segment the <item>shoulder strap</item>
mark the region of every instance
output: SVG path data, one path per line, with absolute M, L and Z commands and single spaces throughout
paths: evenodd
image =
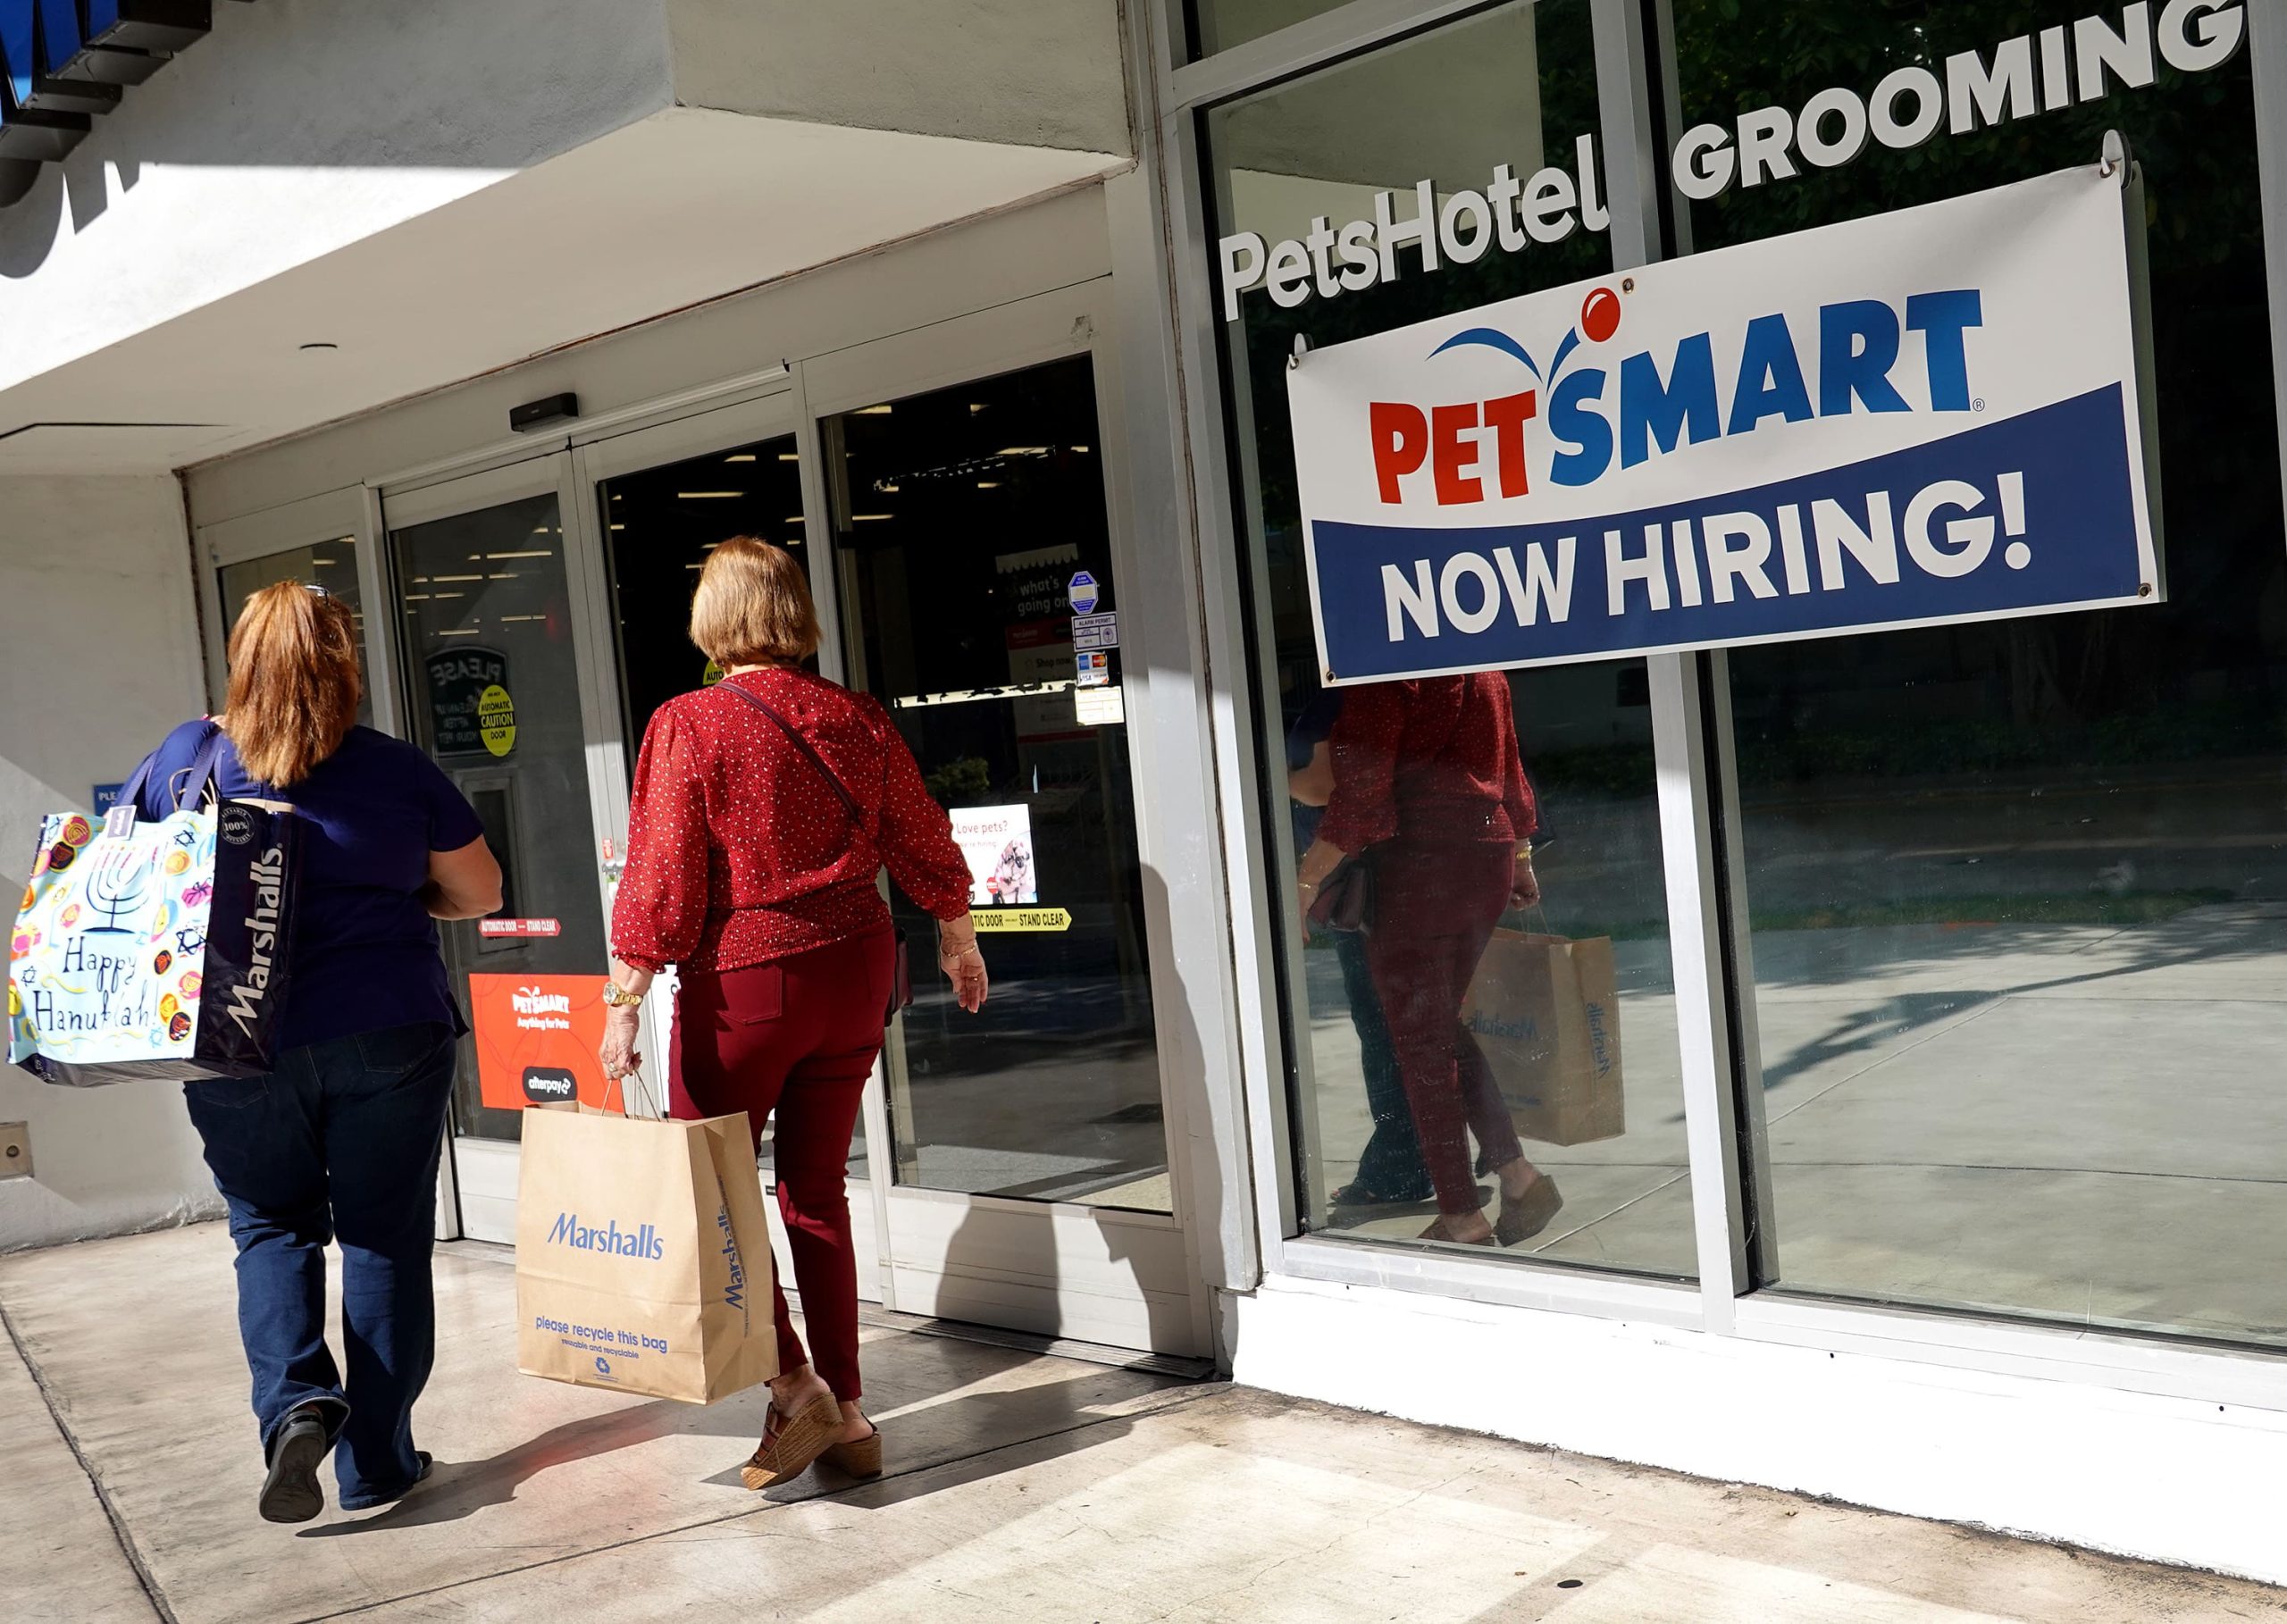
M 866 826 L 862 810 L 837 774 L 830 767 L 816 749 L 786 716 L 767 700 L 726 679 L 717 685 L 717 690 L 730 692 L 769 717 L 817 770 L 836 794 L 855 827 L 863 834 Z
M 206 731 L 178 787 L 173 790 L 175 809 L 180 808 L 186 797 L 196 799 L 216 777 L 224 735 L 220 726 L 209 718 L 205 724 Z M 146 758 L 121 790 L 116 805 L 135 807 L 148 780 L 158 752 L 155 750 Z

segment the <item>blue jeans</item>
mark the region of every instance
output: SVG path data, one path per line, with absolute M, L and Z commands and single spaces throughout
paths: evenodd
M 240 1334 L 252 1374 L 252 1399 L 265 1453 L 290 1411 L 307 1403 L 322 1410 L 337 1444 L 336 1472 L 344 1509 L 378 1503 L 403 1492 L 419 1474 L 409 1416 L 431 1369 L 434 1334 L 431 1261 L 435 1189 L 457 1043 L 454 1029 L 440 1022 L 389 1027 L 288 1051 L 264 1077 L 200 1080 L 184 1084 L 190 1116 L 229 1212 L 237 1256 Z M 343 1253 L 346 1384 L 326 1343 L 325 1244 L 338 1235 Z
M 1433 1193 L 1386 1017 L 1368 966 L 1365 936 L 1353 933 L 1331 933 L 1360 1047 L 1362 1079 L 1374 1128 L 1360 1158 L 1354 1184 L 1384 1200 L 1420 1201 Z

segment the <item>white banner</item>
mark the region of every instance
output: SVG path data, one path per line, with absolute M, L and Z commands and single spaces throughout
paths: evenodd
M 1990 191 L 1650 265 L 1311 351 L 1288 373 L 1293 430 L 1322 671 L 1330 683 L 1553 663 L 2157 600 L 2161 582 L 2149 512 L 2122 179 L 2091 165 Z

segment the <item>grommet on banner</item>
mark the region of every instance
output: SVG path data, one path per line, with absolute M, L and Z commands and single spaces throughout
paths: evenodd
M 2116 130 L 2108 130 L 2103 138 L 2099 172 L 2107 178 L 2120 176 L 2122 186 L 2126 187 L 2132 155 L 2125 136 Z
M 1289 361 L 1289 371 L 1297 368 L 1311 347 L 1311 341 L 1307 334 L 1298 333 L 1294 338 Z

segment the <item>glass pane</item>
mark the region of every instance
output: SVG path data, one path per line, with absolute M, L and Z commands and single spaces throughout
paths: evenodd
M 393 536 L 414 739 L 434 756 L 478 810 L 504 875 L 504 918 L 554 919 L 561 928 L 554 936 L 481 936 L 473 921 L 448 924 L 441 930 L 457 994 L 467 1008 L 469 975 L 594 975 L 604 962 L 605 941 L 562 531 L 556 498 L 551 493 L 399 530 Z M 473 1036 L 465 1040 L 455 1101 L 457 1133 L 511 1141 L 520 1135 L 520 1112 L 485 1106 L 479 1093 Z M 499 705 L 484 698 L 495 687 L 507 695 L 505 727 Z
M 2157 85 L 1897 153 L 1873 145 L 1858 163 L 1694 205 L 1690 223 L 1701 248 L 1956 194 L 2092 161 L 2107 128 L 2124 130 L 2145 168 L 2168 592 L 2163 606 L 1743 649 L 1730 656 L 1775 1231 L 1762 1266 L 1787 1288 L 2017 1312 L 2094 1324 L 2287 1341 L 2287 575 L 2249 71 L 2247 55 L 2192 79 L 2162 65 Z M 2091 8 L 2058 0 L 1998 7 L 1904 0 L 1675 0 L 1684 120 L 1716 120 L 1828 83 L 1867 88 L 1900 63 L 1929 63 L 2074 19 Z M 1783 41 L 1816 40 L 1821 55 L 1772 83 Z
M 857 411 L 828 424 L 839 463 L 838 539 L 852 625 L 853 681 L 885 701 L 969 855 L 993 991 L 981 1015 L 961 1013 L 934 963 L 934 927 L 901 896 L 892 907 L 915 942 L 917 997 L 886 1052 L 897 1182 L 921 1187 L 1163 1211 L 1170 1203 L 1118 649 L 1076 650 L 1074 609 L 1093 607 L 1099 630 L 1118 609 L 1097 437 L 1093 368 L 1085 357 Z
M 720 679 L 720 673 L 691 641 L 687 631 L 691 594 L 707 554 L 732 535 L 751 535 L 790 548 L 808 565 L 797 441 L 789 434 L 603 481 L 597 492 L 612 573 L 630 769 L 650 716 L 669 698 Z M 848 1170 L 852 1180 L 867 1177 L 862 1118 L 853 1131 Z M 766 1182 L 771 1179 L 772 1145 L 767 1126 L 759 1157 Z
M 1465 1232 L 1476 1210 L 1498 1221 L 1506 1193 L 1513 1253 L 1678 1277 L 1696 1272 L 1646 667 L 1628 661 L 1388 686 L 1321 690 L 1311 625 L 1283 372 L 1298 334 L 1323 346 L 1608 271 L 1608 238 L 1578 230 L 1425 275 L 1402 263 L 1397 279 L 1281 308 L 1261 288 L 1244 294 L 1225 356 L 1257 636 L 1256 678 L 1266 736 L 1286 743 L 1267 775 L 1290 791 L 1272 811 L 1290 1010 L 1308 1025 L 1290 1044 L 1302 1215 L 1307 1229 L 1412 1244 L 1444 1206 Z M 1499 163 L 1527 178 L 1546 164 L 1578 171 L 1580 137 L 1599 128 L 1587 0 L 1546 0 L 1485 14 L 1210 113 L 1205 122 L 1222 234 L 1252 230 L 1272 244 L 1328 222 L 1375 219 L 1377 191 L 1395 190 L 1396 218 L 1412 216 L 1413 183 L 1428 177 L 1438 197 L 1487 188 Z M 1318 832 L 1321 804 L 1371 752 L 1361 718 L 1466 704 L 1486 723 L 1480 743 L 1512 727 L 1538 809 L 1534 853 L 1546 907 L 1493 921 L 1510 888 L 1509 850 L 1484 851 L 1489 807 L 1481 798 L 1400 805 L 1394 834 L 1369 847 L 1378 877 L 1373 933 L 1301 932 L 1294 864 Z M 1579 1014 L 1617 994 L 1617 1020 L 1597 1038 L 1549 1038 L 1544 1025 L 1562 997 Z M 1415 782 L 1466 749 L 1400 744 L 1395 774 Z
M 793 549 L 808 566 L 806 528 L 796 439 L 790 434 L 604 481 L 599 490 L 615 588 L 630 762 L 654 711 L 668 699 L 717 680 L 721 674 L 689 640 L 688 626 L 691 594 L 707 555 L 727 538 L 746 534 Z
M 1286 26 L 1336 9 L 1348 0 L 1191 0 L 1187 6 L 1194 58 L 1208 55 L 1273 32 Z
M 303 547 L 291 548 L 222 566 L 217 572 L 226 642 L 249 596 L 264 588 L 289 579 L 320 586 L 348 606 L 360 632 L 358 653 L 361 677 L 367 675 L 364 635 L 365 628 L 358 573 L 356 538 L 344 536 Z M 373 716 L 370 687 L 359 703 L 359 722 L 370 724 Z

